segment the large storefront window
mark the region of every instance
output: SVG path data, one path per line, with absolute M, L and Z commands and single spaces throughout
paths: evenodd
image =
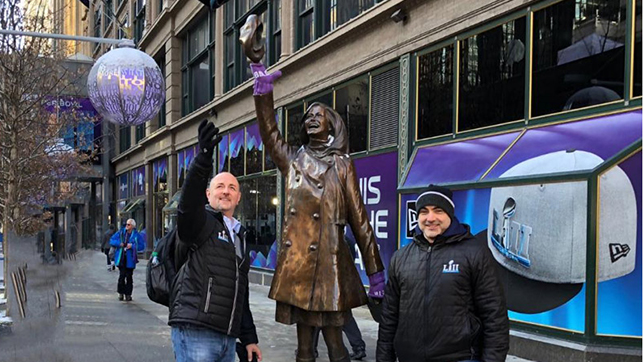
M 335 108 L 345 122 L 349 135 L 349 143 L 350 153 L 353 153 L 367 150 L 369 111 L 369 82 L 368 78 L 360 78 L 336 90 Z
M 190 164 L 196 155 L 198 151 L 198 145 L 194 145 L 181 150 L 177 154 L 177 172 L 178 188 L 182 187 L 186 177 L 188 170 Z
M 246 242 L 251 254 L 251 262 L 253 266 L 272 269 L 276 266 L 266 262 L 270 259 L 271 249 L 274 245 L 276 240 L 276 207 L 277 203 L 276 186 L 276 179 L 275 175 L 270 175 L 240 181 L 240 186 L 242 193 L 242 197 L 237 211 L 239 220 L 246 230 Z
M 257 123 L 255 123 L 246 127 L 246 173 L 251 174 L 255 173 L 262 172 L 263 164 L 263 150 L 261 138 L 259 132 L 259 128 Z
M 422 139 L 452 133 L 453 129 L 452 125 L 454 100 L 453 99 L 453 44 L 446 47 L 418 57 L 418 115 L 418 131 L 417 138 Z
M 593 2 L 566 0 L 534 13 L 533 36 L 532 117 L 619 100 L 624 97 L 624 70 L 625 58 L 624 54 L 625 32 L 627 28 L 626 13 L 626 2 L 615 0 L 599 0 Z
M 458 131 L 468 130 L 524 119 L 525 50 L 526 18 L 519 18 L 468 38 L 460 42 L 460 65 L 458 115 Z
M 300 133 L 301 123 L 301 119 L 303 115 L 303 105 L 299 103 L 294 105 L 287 109 L 287 122 L 286 139 L 289 145 L 294 146 L 301 146 Z
M 230 131 L 229 138 L 230 171 L 232 174 L 237 176 L 245 174 L 245 146 L 244 148 L 245 142 L 244 138 L 245 134 L 244 128 L 231 132 Z
M 168 232 L 169 226 L 163 218 L 163 207 L 169 202 L 168 191 L 168 175 L 167 158 L 165 157 L 153 162 L 153 211 L 153 239 L 155 242 Z

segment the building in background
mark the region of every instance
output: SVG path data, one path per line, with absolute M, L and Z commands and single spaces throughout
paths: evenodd
M 627 360 L 641 353 L 642 321 L 642 246 L 641 219 L 624 219 L 627 237 L 620 241 L 608 238 L 603 216 L 614 209 L 615 195 L 625 193 L 622 203 L 624 213 L 641 215 L 641 114 L 642 93 L 641 0 L 483 1 L 475 3 L 462 0 L 231 0 L 214 12 L 194 0 L 109 0 L 91 2 L 89 20 L 93 36 L 119 38 L 129 27 L 138 47 L 156 59 L 166 79 L 167 100 L 159 115 L 142 126 L 113 129 L 114 147 L 103 185 L 103 219 L 122 220 L 132 216 L 147 230 L 148 250 L 174 223 L 176 207 L 187 169 L 197 150 L 197 126 L 204 117 L 213 121 L 225 135 L 212 162 L 218 171 L 228 170 L 239 178 L 243 194 L 238 217 L 249 231 L 254 281 L 269 284 L 274 267 L 285 203 L 281 177 L 262 146 L 255 119 L 251 74 L 237 37 L 248 14 L 259 14 L 265 23 L 267 51 L 264 61 L 271 71 L 279 68 L 284 74 L 274 87 L 277 121 L 290 144 L 298 144 L 299 121 L 308 104 L 317 100 L 333 106 L 347 122 L 352 156 L 356 166 L 363 198 L 386 265 L 394 251 L 408 242 L 416 225 L 410 204 L 419 190 L 431 182 L 454 187 L 461 219 L 489 246 L 505 273 L 513 328 L 513 354 L 536 360 L 573 359 Z M 542 213 L 556 216 L 552 220 L 525 211 L 538 204 Z M 109 49 L 104 45 L 91 45 L 94 59 Z M 572 221 L 545 232 L 548 222 Z M 545 157 L 551 167 L 531 169 L 530 163 L 540 164 Z M 533 192 L 551 198 L 527 198 Z M 556 250 L 551 247 L 553 240 L 563 241 Z M 356 267 L 361 270 L 360 254 L 356 254 Z M 571 341 L 576 348 L 561 348 Z

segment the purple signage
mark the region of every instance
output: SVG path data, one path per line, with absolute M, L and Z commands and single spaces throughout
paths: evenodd
M 129 198 L 128 181 L 128 173 L 124 173 L 117 177 L 119 181 L 119 189 L 118 193 L 119 197 L 120 200 Z
M 397 172 L 397 152 L 391 152 L 353 160 L 356 170 L 361 193 L 372 228 L 380 249 L 380 255 L 383 263 L 387 269 L 392 255 L 396 249 L 397 243 Z M 346 235 L 355 254 L 355 263 L 364 284 L 369 285 L 360 253 L 349 227 L 346 227 Z
M 136 197 L 138 196 L 145 195 L 145 166 L 142 166 L 132 170 L 132 197 Z

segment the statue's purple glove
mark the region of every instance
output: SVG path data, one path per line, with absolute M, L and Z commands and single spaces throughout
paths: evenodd
M 370 286 L 368 296 L 372 298 L 379 299 L 384 298 L 385 278 L 384 271 L 375 273 L 369 276 L 369 282 Z
M 266 69 L 263 64 L 259 63 L 251 63 L 250 66 L 252 72 L 255 79 L 254 86 L 254 90 L 253 95 L 264 95 L 269 93 L 273 91 L 273 82 L 277 79 L 282 75 L 281 71 L 277 70 L 271 74 L 266 74 Z

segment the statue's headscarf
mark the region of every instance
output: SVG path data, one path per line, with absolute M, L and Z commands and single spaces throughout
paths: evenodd
M 333 154 L 342 155 L 349 153 L 348 134 L 345 123 L 339 114 L 332 108 L 324 104 L 317 102 L 313 102 L 308 108 L 301 119 L 300 126 L 300 139 L 303 145 L 309 149 L 315 156 L 322 157 Z M 319 106 L 325 109 L 325 113 L 330 127 L 329 133 L 332 137 L 331 141 L 323 147 L 320 145 L 316 145 L 310 144 L 310 140 L 306 130 L 304 121 L 311 110 L 314 106 Z

